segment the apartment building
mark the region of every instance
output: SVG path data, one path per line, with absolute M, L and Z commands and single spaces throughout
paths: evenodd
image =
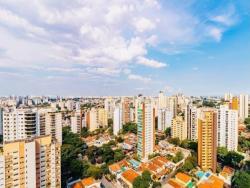
M 137 128 L 138 142 L 137 151 L 139 159 L 143 161 L 147 161 L 148 159 L 148 155 L 152 154 L 154 150 L 155 144 L 155 109 L 154 109 L 150 99 L 145 99 L 138 104 L 137 113 Z
M 179 138 L 181 141 L 187 139 L 187 125 L 182 116 L 175 116 L 177 117 L 173 119 L 172 122 L 171 136 L 174 138 Z
M 238 143 L 238 111 L 236 110 L 230 110 L 228 106 L 226 105 L 221 105 L 218 111 L 217 133 L 218 142 L 217 143 L 219 147 L 226 147 L 227 149 L 233 151 L 231 150 L 237 151 Z
M 18 139 L 24 139 L 33 137 L 39 135 L 38 122 L 38 117 L 37 112 L 33 111 L 29 109 L 6 109 L 3 113 L 3 138 L 4 142 L 17 140 Z
M 60 158 L 61 154 L 60 148 L 60 144 L 54 141 L 51 136 L 42 136 L 38 137 L 8 142 L 6 142 L 3 147 L 3 150 L 0 155 L 0 181 L 1 187 L 9 188 L 18 187 L 30 188 L 37 187 L 46 188 L 44 187 L 57 188 L 61 188 L 61 169 Z
M 198 163 L 201 168 L 205 170 L 209 169 L 216 173 L 217 153 L 217 149 L 216 151 L 217 145 L 217 112 L 211 109 L 204 109 L 202 112 L 201 116 L 198 121 Z

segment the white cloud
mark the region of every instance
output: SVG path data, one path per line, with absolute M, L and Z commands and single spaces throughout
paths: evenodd
M 210 36 L 218 42 L 220 42 L 222 37 L 223 31 L 222 29 L 215 27 L 213 27 L 209 29 L 209 31 L 208 35 Z
M 142 32 L 149 31 L 155 28 L 155 23 L 148 19 L 143 17 L 139 18 L 137 18 L 134 20 L 134 24 L 135 28 L 138 32 Z
M 151 78 L 141 76 L 139 75 L 132 74 L 128 75 L 128 77 L 129 80 L 134 80 L 141 81 L 146 83 L 152 80 L 151 79 Z
M 143 57 L 138 57 L 137 59 L 137 63 L 141 65 L 142 65 L 154 68 L 163 68 L 168 66 L 168 64 L 164 63 L 151 59 L 150 59 Z
M 154 59 L 155 57 L 149 53 L 151 49 L 167 54 L 172 54 L 189 48 L 208 40 L 220 41 L 225 31 L 236 22 L 227 21 L 234 18 L 235 12 L 228 14 L 221 12 L 211 14 L 200 12 L 201 15 L 194 13 L 191 7 L 178 3 L 173 4 L 169 1 L 149 0 L 118 0 L 102 1 L 98 0 L 84 1 L 72 1 L 58 0 L 54 1 L 24 0 L 0 0 L 0 47 L 1 51 L 0 62 L 0 67 L 24 69 L 30 72 L 36 77 L 46 77 L 48 73 L 56 77 L 60 74 L 61 78 L 65 76 L 81 78 L 103 78 L 113 76 L 112 79 L 122 79 L 118 76 L 122 74 L 127 75 L 130 80 L 139 80 L 147 83 L 152 78 L 146 78 L 139 75 L 130 74 L 139 66 L 145 66 L 153 68 L 161 68 L 169 66 L 164 62 L 160 62 Z M 204 17 L 213 21 L 207 25 L 204 21 Z M 187 47 L 183 50 L 183 46 Z M 167 50 L 163 52 L 162 49 Z

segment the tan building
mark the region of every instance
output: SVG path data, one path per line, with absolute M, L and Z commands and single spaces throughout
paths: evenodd
M 99 128 L 104 128 L 108 126 L 108 115 L 107 111 L 103 108 L 99 108 L 98 111 L 97 117 Z
M 125 124 L 129 122 L 130 122 L 130 99 L 128 98 L 123 98 L 122 101 L 122 123 Z
M 217 113 L 213 110 L 205 110 L 201 113 L 201 117 L 198 121 L 198 163 L 201 168 L 205 170 L 211 169 L 214 172 L 216 172 L 217 154 L 216 147 L 217 149 Z
M 181 141 L 187 139 L 187 125 L 185 121 L 184 122 L 183 117 L 179 116 L 178 116 L 172 120 L 172 131 L 171 133 L 173 138 L 179 138 Z
M 91 110 L 86 113 L 86 125 L 89 130 L 90 131 L 94 131 L 99 128 L 98 123 L 98 119 L 97 110 L 94 108 L 91 109 Z
M 19 140 L 11 142 L 6 142 L 3 147 L 3 151 L 0 155 L 0 159 L 1 174 L 4 178 L 3 185 L 4 188 L 21 187 L 25 188 L 34 187 L 42 187 L 61 188 L 61 169 L 60 158 L 61 154 L 60 147 L 61 145 L 53 141 L 51 136 L 43 136 L 31 139 Z M 2 180 L 1 176 L 0 180 Z
M 57 140 L 60 143 L 62 143 L 62 113 L 60 112 L 55 112 L 48 110 L 43 110 L 39 111 L 39 129 L 40 133 L 38 135 L 44 136 L 45 135 L 52 135 L 52 138 Z
M 231 108 L 233 110 L 239 110 L 239 101 L 237 97 L 233 97 L 232 99 Z

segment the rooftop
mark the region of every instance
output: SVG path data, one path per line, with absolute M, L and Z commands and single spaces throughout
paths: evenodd
M 139 175 L 138 173 L 131 169 L 130 169 L 126 170 L 126 171 L 122 173 L 122 177 L 132 184 L 134 181 Z

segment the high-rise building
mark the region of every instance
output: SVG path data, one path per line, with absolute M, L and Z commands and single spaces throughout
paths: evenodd
M 171 134 L 172 138 L 179 138 L 181 141 L 187 139 L 187 125 L 182 116 L 175 116 L 177 117 L 173 119 L 172 122 Z
M 3 135 L 3 108 L 0 107 L 0 135 Z
M 144 100 L 139 103 L 138 102 L 137 113 L 137 129 L 138 141 L 137 152 L 139 159 L 143 161 L 148 159 L 148 155 L 152 154 L 154 150 L 155 142 L 155 111 L 152 104 L 150 99 L 144 99 Z
M 171 127 L 172 119 L 173 119 L 173 115 L 171 111 L 166 108 L 162 109 L 159 109 L 158 112 L 158 131 L 165 131 L 166 129 Z
M 104 128 L 108 126 L 108 116 L 107 111 L 103 108 L 98 108 L 97 112 L 97 116 L 98 124 L 99 128 Z
M 196 141 L 198 138 L 198 111 L 200 110 L 196 109 L 198 108 L 191 105 L 187 105 L 186 117 L 187 129 L 187 136 L 189 140 L 191 140 Z
M 221 105 L 219 110 L 218 111 L 217 135 L 218 141 L 217 143 L 219 147 L 225 147 L 229 150 L 232 150 L 237 151 L 238 143 L 238 111 L 236 110 L 230 110 L 227 105 Z
M 231 101 L 233 97 L 232 93 L 225 93 L 224 98 L 224 100 L 230 102 Z
M 122 98 L 122 103 L 121 101 L 122 105 L 122 114 L 123 112 L 122 116 L 123 120 L 123 124 L 125 124 L 129 122 L 130 122 L 130 102 L 131 102 L 129 98 Z
M 3 112 L 3 138 L 4 142 L 9 141 L 13 141 L 19 139 L 24 139 L 33 137 L 39 135 L 38 126 L 38 118 L 37 113 L 32 111 L 32 110 L 21 109 L 17 109 L 11 110 L 13 109 L 9 109 Z
M 14 187 L 42 187 L 61 188 L 61 162 L 60 144 L 52 140 L 51 136 L 44 136 L 42 137 L 36 137 L 28 139 L 18 140 L 10 142 L 6 142 L 3 147 L 3 151 L 0 155 L 0 181 L 1 187 L 11 188 Z
M 122 108 L 120 106 L 116 106 L 114 112 L 113 128 L 113 133 L 114 135 L 118 135 L 119 132 L 122 128 L 122 113 L 123 115 L 122 110 Z
M 238 97 L 234 97 L 232 98 L 231 109 L 234 110 L 239 110 L 239 102 Z
M 47 111 L 45 112 L 43 112 L 39 113 L 39 120 L 40 134 L 41 136 L 46 135 L 51 135 L 53 139 L 55 139 L 60 143 L 62 143 L 62 114 L 61 112 Z
M 72 115 L 70 119 L 71 121 L 70 128 L 71 126 L 71 131 L 74 133 L 79 134 L 81 133 L 82 125 L 82 115 L 81 110 L 76 111 L 73 115 Z
M 201 114 L 201 118 L 198 121 L 198 163 L 201 168 L 205 170 L 209 169 L 216 173 L 217 155 L 217 149 L 216 151 L 217 145 L 217 113 L 213 110 L 208 109 L 206 110 L 204 109 Z
M 243 120 L 248 117 L 248 103 L 249 103 L 248 99 L 249 101 L 248 96 L 249 95 L 243 94 L 240 95 L 239 104 L 240 102 L 239 109 L 239 116 L 241 120 Z
M 111 97 L 109 97 L 105 99 L 104 103 L 104 107 L 108 115 L 108 119 L 113 119 L 113 115 L 115 107 L 115 100 Z
M 94 108 L 91 109 L 91 110 L 87 112 L 86 119 L 86 125 L 89 130 L 90 131 L 94 131 L 99 128 L 98 123 L 98 119 L 97 110 Z
M 163 91 L 160 91 L 158 97 L 158 108 L 161 109 L 168 107 L 167 106 L 167 97 L 165 96 Z

